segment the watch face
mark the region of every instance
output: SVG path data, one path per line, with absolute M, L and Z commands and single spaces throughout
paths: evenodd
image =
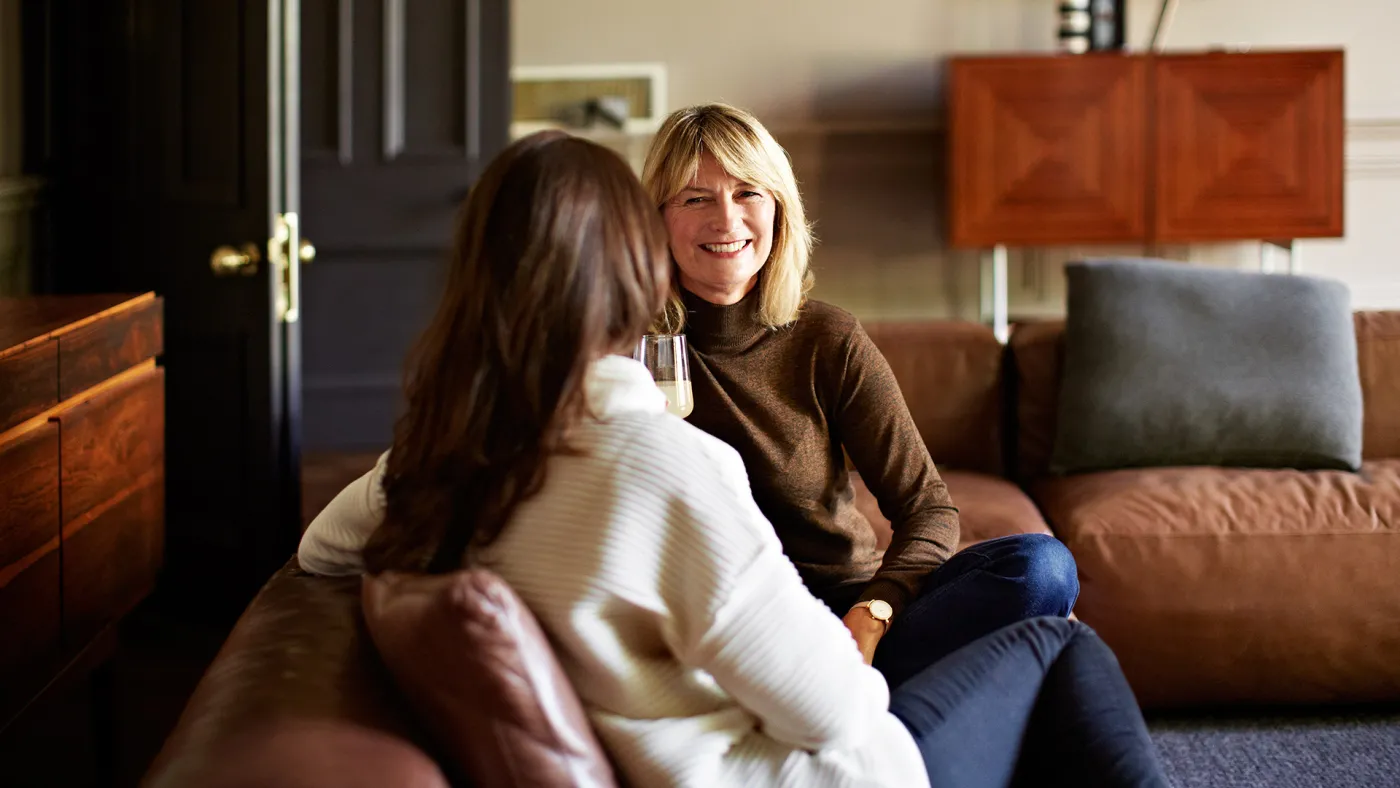
M 892 607 L 886 602 L 882 600 L 873 600 L 870 604 L 869 608 L 872 615 L 876 618 L 882 620 L 888 620 L 892 615 Z

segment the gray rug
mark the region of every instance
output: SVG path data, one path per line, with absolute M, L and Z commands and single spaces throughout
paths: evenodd
M 1178 715 L 1149 717 L 1149 726 L 1168 775 L 1177 788 L 1400 788 L 1400 708 L 1258 713 L 1247 715 Z

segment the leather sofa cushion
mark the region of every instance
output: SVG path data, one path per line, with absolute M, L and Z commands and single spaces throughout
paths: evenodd
M 1002 478 L 980 473 L 940 469 L 940 475 L 947 485 L 953 502 L 959 509 L 960 533 L 959 550 L 991 538 L 1022 533 L 1051 533 L 1050 529 L 1030 498 L 1018 487 Z M 857 509 L 869 520 L 877 535 L 878 545 L 883 549 L 888 546 L 892 536 L 889 521 L 883 517 L 873 496 L 856 473 L 851 475 Z
M 141 783 L 148 788 L 178 788 L 209 785 L 360 785 L 360 778 L 379 779 L 379 784 L 445 787 L 449 784 L 414 713 L 390 679 L 371 642 L 360 613 L 361 582 L 358 577 L 319 577 L 302 572 L 293 557 L 265 586 L 247 608 L 189 700 L 177 724 Z M 317 780 L 298 781 L 311 764 L 333 762 L 335 768 L 322 770 Z
M 281 719 L 253 728 L 231 739 L 219 753 L 217 768 L 212 768 L 197 781 L 183 784 L 212 788 L 380 788 L 387 786 L 398 788 L 448 788 L 448 783 L 436 762 L 410 742 L 377 731 L 324 720 L 299 720 Z
M 1153 706 L 1260 701 L 1301 703 L 1370 700 L 1400 696 L 1400 604 L 1400 459 L 1365 462 L 1360 472 L 1230 469 L 1195 467 L 1114 471 L 1040 481 L 1032 492 L 1058 536 L 1071 548 L 1078 565 L 1082 587 L 1076 613 L 1112 646 L 1142 703 Z
M 365 618 L 374 641 L 396 681 L 459 769 L 481 786 L 615 786 L 613 771 L 592 730 L 576 694 L 562 672 L 548 642 L 532 614 L 500 577 L 483 569 L 469 569 L 443 575 L 408 575 L 389 573 L 364 579 L 363 598 Z
M 862 323 L 867 333 L 891 367 L 921 437 L 937 466 L 996 474 L 1003 473 L 1002 441 L 1003 385 L 1003 347 L 989 327 L 973 322 L 920 320 Z

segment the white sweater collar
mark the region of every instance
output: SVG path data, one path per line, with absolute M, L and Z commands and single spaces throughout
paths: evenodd
M 664 412 L 666 408 L 666 397 L 656 386 L 646 366 L 631 358 L 619 355 L 607 355 L 593 362 L 586 373 L 585 388 L 589 408 L 601 419 L 629 412 Z

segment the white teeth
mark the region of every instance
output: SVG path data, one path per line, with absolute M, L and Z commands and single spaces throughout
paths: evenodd
M 735 242 L 720 244 L 701 244 L 702 248 L 713 253 L 731 253 L 739 251 L 746 245 L 747 241 L 735 241 Z

